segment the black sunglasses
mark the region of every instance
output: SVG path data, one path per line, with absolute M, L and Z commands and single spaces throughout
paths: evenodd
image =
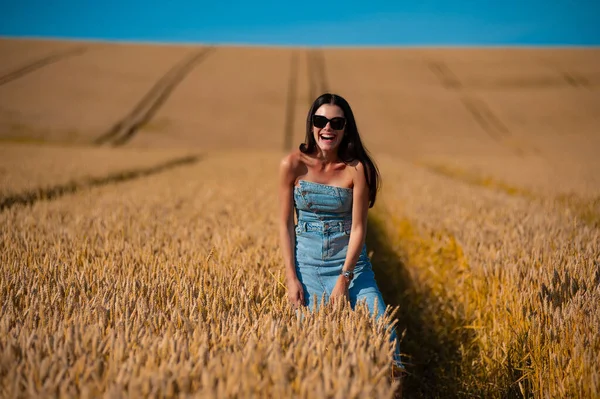
M 337 130 L 341 130 L 344 128 L 346 121 L 344 117 L 336 117 L 329 119 L 324 116 L 320 115 L 313 115 L 313 125 L 318 128 L 324 128 L 327 124 L 329 122 L 332 129 Z

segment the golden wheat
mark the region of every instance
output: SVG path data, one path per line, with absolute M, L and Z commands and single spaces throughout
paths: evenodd
M 96 188 L 54 201 L 40 201 L 29 207 L 14 207 L 1 213 L 2 266 L 1 381 L 4 396 L 43 396 L 54 394 L 73 396 L 118 396 L 195 394 L 204 397 L 392 397 L 395 387 L 389 382 L 391 350 L 384 321 L 375 324 L 364 309 L 353 312 L 340 305 L 300 317 L 291 310 L 286 299 L 276 231 L 276 157 L 233 155 L 208 158 L 193 166 L 127 183 Z M 257 166 L 239 170 L 239 161 Z
M 510 156 L 493 156 L 478 154 L 469 156 L 449 157 L 426 157 L 415 163 L 419 165 L 446 176 L 474 184 L 501 190 L 507 193 L 528 196 L 555 197 L 564 196 L 575 196 L 588 200 L 600 197 L 600 178 L 598 172 L 598 160 L 582 155 L 582 159 L 576 162 L 572 158 L 556 159 L 548 159 L 543 155 L 524 157 Z
M 600 391 L 600 334 L 600 314 L 596 305 L 600 300 L 600 231 L 580 218 L 560 201 L 509 194 L 451 180 L 403 163 L 389 160 L 383 163 L 387 178 L 384 215 L 392 215 L 386 221 L 396 250 L 401 253 L 414 283 L 414 291 L 426 301 L 423 312 L 440 339 L 455 345 L 455 351 L 447 354 L 446 365 L 457 372 L 447 382 L 460 392 L 470 392 L 488 397 L 503 397 L 508 395 L 542 397 L 596 397 Z
M 389 316 L 375 324 L 364 309 L 353 311 L 341 305 L 298 316 L 287 305 L 277 238 L 276 153 L 230 153 L 210 154 L 197 163 L 139 179 L 81 190 L 53 201 L 40 200 L 29 206 L 14 206 L 1 212 L 1 264 L 0 376 L 3 396 L 156 396 L 248 397 L 255 396 L 335 397 L 392 397 L 396 386 L 389 381 L 391 351 L 387 340 Z M 382 157 L 383 190 L 369 220 L 369 244 L 378 281 L 389 305 L 398 305 L 398 324 L 410 374 L 403 392 L 409 397 L 460 396 L 590 397 L 599 394 L 599 316 L 595 305 L 600 299 L 600 233 L 561 201 L 460 181 L 402 161 Z

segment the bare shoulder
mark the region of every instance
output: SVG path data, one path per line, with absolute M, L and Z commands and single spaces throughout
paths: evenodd
M 304 157 L 302 153 L 298 150 L 294 150 L 283 157 L 280 162 L 280 174 L 285 176 L 286 180 L 293 182 L 296 178 L 304 163 Z
M 294 150 L 284 156 L 281 160 L 280 164 L 280 168 L 282 171 L 286 171 L 290 172 L 297 169 L 301 165 L 302 161 L 302 153 L 298 150 Z
M 363 163 L 359 160 L 354 160 L 347 165 L 347 166 L 352 176 L 352 179 L 356 185 L 357 182 L 361 182 L 366 180 L 365 177 L 365 169 L 366 169 Z

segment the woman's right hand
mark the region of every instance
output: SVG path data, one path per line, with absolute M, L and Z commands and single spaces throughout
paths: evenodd
M 304 293 L 302 285 L 298 279 L 299 278 L 289 278 L 287 281 L 288 294 L 288 298 L 290 302 L 294 307 L 294 308 L 298 308 L 300 305 L 304 305 Z

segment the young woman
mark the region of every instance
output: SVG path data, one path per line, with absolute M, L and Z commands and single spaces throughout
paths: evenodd
M 318 307 L 322 298 L 326 301 L 340 299 L 350 300 L 352 308 L 361 301 L 365 301 L 371 313 L 377 312 L 377 317 L 382 316 L 386 307 L 377 285 L 365 244 L 368 209 L 374 205 L 379 184 L 379 172 L 362 144 L 352 110 L 346 100 L 338 95 L 326 93 L 316 99 L 308 112 L 305 141 L 299 149 L 287 155 L 280 163 L 280 241 L 285 265 L 288 293 L 288 297 L 293 306 Z M 403 370 L 396 333 L 392 332 L 391 339 L 395 342 L 394 369 L 398 372 Z M 294 224 L 294 208 L 298 223 Z

